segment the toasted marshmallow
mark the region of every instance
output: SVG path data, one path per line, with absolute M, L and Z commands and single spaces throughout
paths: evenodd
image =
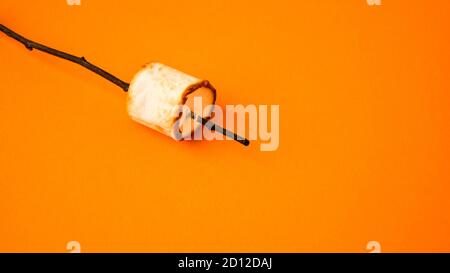
M 199 129 L 202 125 L 190 119 L 190 114 L 185 111 L 183 115 L 180 112 L 180 107 L 185 106 L 191 111 L 202 117 L 207 118 L 211 115 L 212 107 L 206 106 L 214 105 L 216 97 L 216 90 L 208 81 L 202 80 L 184 73 L 160 63 L 151 63 L 144 66 L 134 77 L 130 84 L 128 91 L 128 112 L 131 118 L 137 122 L 160 132 L 176 140 L 180 140 L 192 135 L 194 131 Z M 194 99 L 200 97 L 202 100 L 202 109 L 194 108 Z

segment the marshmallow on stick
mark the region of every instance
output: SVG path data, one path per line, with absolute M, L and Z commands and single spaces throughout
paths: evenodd
M 208 120 L 211 110 L 216 98 L 216 91 L 208 81 L 201 80 L 159 63 L 151 63 L 143 67 L 135 76 L 130 84 L 120 79 L 87 61 L 84 57 L 79 57 L 60 51 L 30 40 L 13 31 L 0 23 L 0 31 L 23 44 L 29 50 L 37 49 L 41 51 L 78 64 L 97 74 L 122 88 L 125 92 L 129 91 L 128 102 L 128 112 L 132 119 L 173 138 L 179 140 L 186 138 L 203 125 L 209 129 L 223 134 L 246 146 L 250 145 L 248 140 L 215 124 Z M 196 97 L 202 97 L 202 106 L 199 112 L 195 112 L 194 101 Z M 187 112 L 185 107 L 180 112 L 180 106 L 187 106 Z

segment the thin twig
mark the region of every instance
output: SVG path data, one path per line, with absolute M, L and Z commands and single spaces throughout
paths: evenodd
M 36 42 L 30 40 L 22 36 L 1 24 L 0 25 L 0 30 L 10 37 L 18 41 L 24 45 L 28 50 L 36 49 L 41 51 L 47 53 L 78 64 L 84 67 L 106 79 L 120 87 L 127 93 L 129 87 L 129 83 L 123 81 L 99 67 L 94 65 L 87 61 L 85 57 L 79 57 L 54 49 Z M 239 136 L 233 132 L 229 131 L 214 123 L 191 112 L 191 118 L 204 125 L 210 130 L 218 132 L 235 140 L 243 145 L 248 146 L 249 144 L 249 140 Z
M 216 124 L 211 121 L 201 117 L 193 112 L 191 112 L 191 118 L 202 124 L 209 129 L 209 130 L 218 132 L 244 145 L 244 146 L 248 146 L 249 144 L 249 140 L 238 135 Z
M 78 64 L 88 69 L 106 79 L 119 86 L 126 92 L 129 88 L 129 84 L 121 80 L 97 66 L 94 65 L 87 61 L 85 57 L 79 57 L 57 50 L 41 44 L 30 40 L 18 34 L 5 26 L 0 24 L 0 30 L 12 38 L 22 43 L 27 49 L 31 50 L 36 49 L 47 53 L 67 60 Z

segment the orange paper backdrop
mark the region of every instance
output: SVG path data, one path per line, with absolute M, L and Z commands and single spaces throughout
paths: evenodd
M 79 66 L 36 51 L 28 52 L 20 43 L 0 34 L 0 252 L 66 252 L 66 242 L 73 240 L 80 242 L 82 252 L 366 252 L 366 243 L 378 240 L 384 252 L 450 252 L 450 53 L 450 3 L 446 0 L 383 0 L 381 6 L 369 6 L 365 0 L 253 1 L 146 0 L 134 1 L 81 0 L 81 6 L 68 6 L 65 0 L 32 1 L 2 0 L 0 4 L 1 23 L 34 40 L 86 58 L 127 81 L 146 62 L 158 61 L 211 81 L 218 90 L 218 104 L 280 104 L 280 146 L 276 152 L 260 152 L 258 140 L 246 148 L 231 141 L 177 142 L 130 120 L 126 112 L 126 94 L 117 87 Z

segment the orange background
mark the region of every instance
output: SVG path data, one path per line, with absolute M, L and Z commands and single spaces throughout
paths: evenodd
M 80 241 L 82 252 L 366 252 L 367 241 L 379 241 L 383 252 L 450 252 L 450 106 L 450 29 L 450 1 L 383 0 L 382 6 L 368 6 L 365 0 L 255 1 L 148 1 L 82 1 L 82 6 L 68 6 L 65 0 L 39 1 L 1 0 L 0 5 L 1 23 L 31 39 L 85 58 L 127 81 L 148 61 L 158 61 L 211 81 L 218 90 L 218 104 L 280 104 L 280 148 L 274 152 L 260 152 L 258 140 L 247 148 L 231 141 L 177 142 L 130 120 L 126 112 L 126 94 L 117 87 L 79 66 L 36 51 L 30 52 L 17 42 L 0 34 L 0 252 L 66 252 L 66 242 L 73 240 Z

